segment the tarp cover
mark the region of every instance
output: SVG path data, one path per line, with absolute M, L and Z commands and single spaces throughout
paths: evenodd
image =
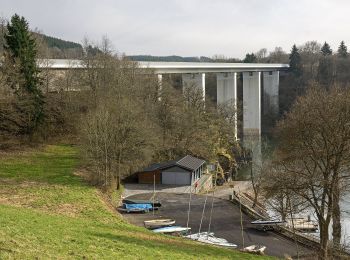
M 134 210 L 132 209 L 137 210 L 137 209 L 144 210 L 148 210 L 152 209 L 152 204 L 149 203 L 145 204 L 128 204 L 124 203 L 124 208 L 130 210 Z

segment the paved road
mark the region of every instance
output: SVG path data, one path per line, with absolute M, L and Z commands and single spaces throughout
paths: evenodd
M 212 219 L 211 230 L 216 236 L 224 238 L 231 242 L 236 244 L 241 248 L 243 243 L 241 234 L 240 221 L 240 216 L 239 207 L 226 200 L 214 198 L 214 203 Z M 161 193 L 157 193 L 157 199 L 162 202 L 162 207 L 157 211 L 154 212 L 154 217 L 152 212 L 144 214 L 124 214 L 125 218 L 133 224 L 143 226 L 143 221 L 151 219 L 164 217 L 169 218 L 174 218 L 179 225 L 186 226 L 187 220 L 187 214 L 189 198 L 189 194 Z M 247 246 L 254 244 L 258 244 L 267 246 L 265 253 L 272 256 L 283 257 L 287 255 L 294 257 L 297 255 L 297 247 L 294 242 L 273 232 L 265 232 L 254 229 L 250 223 L 253 219 L 243 214 L 244 238 L 244 245 Z M 192 229 L 192 233 L 198 233 L 205 197 L 202 195 L 192 195 L 191 210 L 189 225 Z M 202 226 L 202 232 L 208 230 L 209 218 L 211 206 L 211 197 L 208 197 L 205 213 Z M 308 249 L 298 244 L 299 255 L 310 255 L 312 252 Z M 130 197 L 136 199 L 149 199 L 151 194 L 138 194 Z

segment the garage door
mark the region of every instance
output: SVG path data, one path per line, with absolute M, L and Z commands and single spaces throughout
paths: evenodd
M 177 185 L 190 185 L 191 180 L 190 175 L 190 173 L 186 172 L 162 172 L 162 184 Z

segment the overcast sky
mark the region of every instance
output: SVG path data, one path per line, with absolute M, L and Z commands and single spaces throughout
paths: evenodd
M 0 0 L 0 15 L 7 18 L 16 13 L 25 17 L 29 21 L 31 29 L 37 28 L 46 34 L 67 40 L 79 42 L 86 36 L 96 41 L 105 35 L 112 41 L 115 49 L 120 52 L 124 52 L 129 55 L 138 54 L 165 55 L 200 56 L 212 56 L 216 54 L 222 54 L 226 56 L 242 58 L 247 52 L 255 52 L 264 47 L 270 51 L 279 46 L 288 51 L 294 43 L 301 44 L 309 40 L 327 41 L 335 51 L 341 39 L 350 45 L 350 1 L 346 0 L 209 0 Z

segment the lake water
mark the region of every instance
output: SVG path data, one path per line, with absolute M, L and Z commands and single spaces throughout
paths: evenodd
M 341 201 L 341 206 L 340 204 L 342 215 L 341 214 L 342 223 L 342 231 L 343 241 L 346 243 L 350 243 L 350 191 L 346 194 L 345 194 Z M 250 180 L 251 172 L 250 166 L 246 166 L 238 171 L 238 173 L 235 179 L 238 180 Z M 272 142 L 264 140 L 267 142 L 271 144 L 266 147 L 270 147 L 267 149 L 262 149 L 262 160 L 267 157 L 271 154 L 274 148 Z M 306 212 L 304 216 L 308 215 L 307 214 Z M 312 212 L 308 213 L 312 215 Z

